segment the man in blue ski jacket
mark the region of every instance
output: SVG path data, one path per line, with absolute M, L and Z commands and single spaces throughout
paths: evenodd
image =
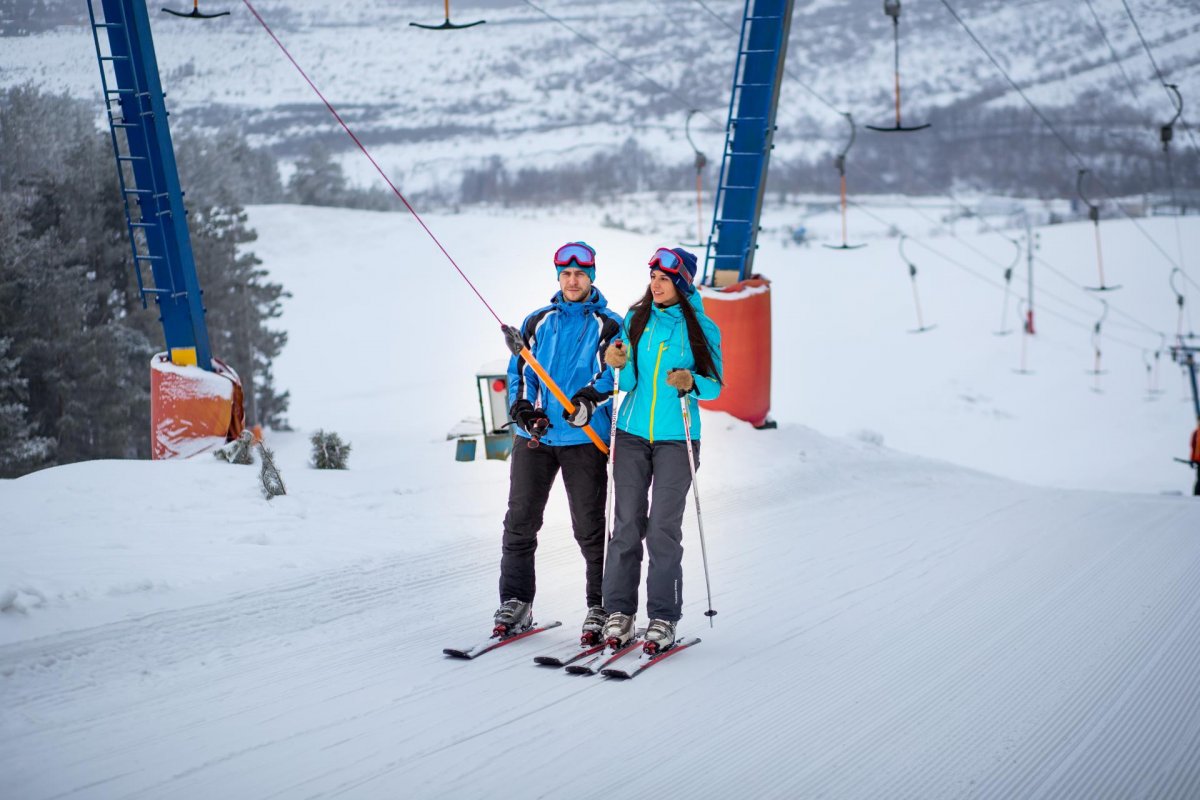
M 511 458 L 508 508 L 504 523 L 499 591 L 501 604 L 494 617 L 496 631 L 509 636 L 531 625 L 535 590 L 535 551 L 543 514 L 553 482 L 561 469 L 566 490 L 574 535 L 585 561 L 587 614 L 582 628 L 583 640 L 597 642 L 607 616 L 602 599 L 607 458 L 583 429 L 590 425 L 602 442 L 608 439 L 611 427 L 611 397 L 590 387 L 608 368 L 603 357 L 608 344 L 620 335 L 622 317 L 609 310 L 604 296 L 592 284 L 595 277 L 595 250 L 581 241 L 560 246 L 554 258 L 560 289 L 548 304 L 529 315 L 520 328 L 520 339 L 576 408 L 569 415 L 522 356 L 513 355 L 508 370 L 510 413 L 517 435 Z

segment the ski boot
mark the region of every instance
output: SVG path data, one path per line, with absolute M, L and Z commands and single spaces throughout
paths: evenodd
M 503 638 L 523 632 L 532 626 L 532 604 L 515 599 L 510 599 L 505 601 L 495 613 L 494 622 L 493 636 Z
M 654 618 L 649 624 L 645 636 L 646 641 L 643 648 L 644 652 L 648 654 L 653 654 L 670 649 L 674 645 L 676 637 L 676 623 Z
M 636 616 L 619 613 L 613 613 L 608 617 L 603 630 L 603 636 L 607 646 L 614 649 L 621 648 L 630 642 L 635 635 L 634 621 Z
M 603 607 L 599 606 L 591 606 L 588 611 L 582 626 L 580 646 L 589 647 L 602 643 L 601 635 L 608 616 Z

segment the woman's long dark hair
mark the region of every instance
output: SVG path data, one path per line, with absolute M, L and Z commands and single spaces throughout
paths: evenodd
M 695 364 L 695 372 L 723 384 L 722 378 L 715 364 L 709 344 L 696 313 L 687 296 L 679 291 L 679 303 L 686 327 L 690 346 Z M 629 327 L 631 351 L 636 362 L 637 346 L 648 322 L 654 302 L 652 294 L 648 286 L 645 293 L 630 309 L 633 313 Z

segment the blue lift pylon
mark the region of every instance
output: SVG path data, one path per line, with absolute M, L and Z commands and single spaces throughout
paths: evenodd
M 139 289 L 144 308 L 150 296 L 156 301 L 171 362 L 214 370 L 202 300 L 189 233 L 146 6 L 144 0 L 100 0 L 102 19 L 98 20 L 94 0 L 86 0 L 101 76 L 102 88 Z M 142 267 L 150 266 L 153 285 L 147 285 Z
M 751 276 L 776 116 L 794 0 L 747 0 L 742 24 L 722 162 L 711 230 L 706 251 L 704 282 L 717 286 L 727 286 Z

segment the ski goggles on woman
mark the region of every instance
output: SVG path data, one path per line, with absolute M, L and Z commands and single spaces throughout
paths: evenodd
M 590 268 L 595 266 L 595 251 L 587 245 L 581 242 L 574 242 L 561 246 L 554 255 L 554 263 L 556 267 L 567 267 L 573 260 L 579 267 Z
M 684 264 L 683 259 L 673 251 L 666 248 L 659 248 L 647 264 L 653 269 L 659 269 L 664 272 L 679 275 L 689 286 L 693 281 L 693 277 Z

